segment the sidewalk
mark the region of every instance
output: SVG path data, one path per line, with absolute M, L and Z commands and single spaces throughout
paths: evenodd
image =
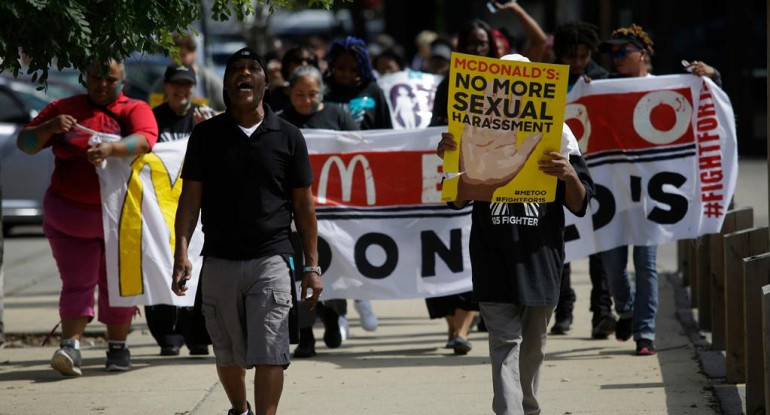
M 318 356 L 312 359 L 295 359 L 286 373 L 284 393 L 279 409 L 282 414 L 491 414 L 491 377 L 485 333 L 473 332 L 470 337 L 474 347 L 468 356 L 458 357 L 442 347 L 447 338 L 444 320 L 429 320 L 423 300 L 373 301 L 381 325 L 375 333 L 364 332 L 354 311 L 350 316 L 352 338 L 335 351 L 324 348 L 320 326 L 316 330 Z M 676 319 L 673 288 L 663 273 L 673 269 L 672 245 L 660 246 L 660 306 L 658 320 L 657 356 L 634 357 L 634 343 L 590 339 L 589 282 L 587 260 L 573 262 L 573 284 L 578 296 L 572 333 L 565 336 L 549 336 L 539 395 L 545 414 L 713 414 L 716 403 L 694 357 L 693 347 Z M 134 369 L 125 373 L 104 373 L 104 346 L 83 348 L 83 377 L 66 380 L 48 366 L 55 346 L 0 349 L 0 415 L 35 413 L 111 414 L 225 414 L 229 405 L 215 373 L 213 357 L 195 358 L 186 357 L 161 358 L 142 318 L 137 319 L 129 339 Z M 48 332 L 57 319 L 58 278 L 51 280 L 50 271 L 39 265 L 23 290 L 7 286 L 5 321 L 7 332 Z M 98 325 L 91 325 L 89 332 L 103 329 Z M 246 375 L 250 385 L 253 371 Z

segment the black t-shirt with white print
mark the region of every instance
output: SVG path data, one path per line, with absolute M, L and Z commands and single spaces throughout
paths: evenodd
M 194 110 L 199 107 L 194 103 L 184 115 L 180 116 L 175 113 L 166 102 L 154 108 L 153 113 L 156 119 L 158 125 L 159 133 L 157 142 L 165 142 L 188 139 L 195 125 L 194 120 Z
M 493 302 L 532 306 L 555 306 L 558 301 L 562 267 L 564 262 L 565 186 L 564 181 L 558 181 L 555 201 L 551 203 L 507 203 L 473 202 L 472 225 L 470 240 L 470 255 L 472 267 L 473 296 L 474 302 Z M 582 217 L 593 192 L 593 183 L 584 159 L 578 155 L 571 155 L 569 160 L 586 190 L 585 202 L 580 212 L 572 212 Z

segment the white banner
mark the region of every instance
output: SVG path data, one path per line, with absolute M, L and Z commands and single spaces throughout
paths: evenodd
M 441 296 L 471 290 L 470 262 L 467 250 L 470 226 L 470 209 L 451 211 L 440 200 L 441 163 L 434 151 L 442 127 L 410 131 L 385 130 L 348 133 L 323 130 L 303 130 L 308 143 L 315 180 L 313 191 L 316 197 L 319 232 L 319 248 L 325 288 L 322 298 L 363 298 L 384 299 Z M 102 195 L 108 280 L 111 304 L 122 306 L 161 304 L 192 305 L 202 262 L 200 255 L 203 236 L 199 225 L 188 248 L 193 265 L 193 278 L 188 284 L 190 289 L 185 297 L 176 297 L 169 288 L 173 264 L 173 222 L 182 181 L 178 178 L 187 140 L 156 144 L 152 153 L 136 159 L 110 159 L 105 168 L 99 170 Z
M 122 158 L 109 158 L 104 168 L 97 170 L 100 179 L 108 286 L 111 305 L 123 307 L 138 305 L 167 304 L 181 306 L 193 306 L 202 261 L 198 254 L 202 247 L 203 236 L 200 230 L 200 222 L 190 243 L 189 251 L 194 264 L 192 277 L 187 285 L 189 289 L 186 296 L 178 297 L 171 292 L 170 287 L 173 264 L 174 234 L 173 229 L 176 208 L 182 184 L 179 176 L 188 140 L 157 143 L 152 152 L 136 159 Z
M 568 214 L 565 233 L 567 261 L 622 245 L 651 245 L 718 232 L 737 181 L 737 158 L 734 119 L 729 100 L 710 80 L 685 75 L 578 83 L 570 94 L 564 118 L 578 139 L 598 189 L 589 213 L 581 220 Z M 471 290 L 469 248 L 470 208 L 454 212 L 440 202 L 442 172 L 435 148 L 445 126 L 426 129 L 343 132 L 324 130 L 305 130 L 314 178 L 319 234 L 319 261 L 324 271 L 323 299 L 340 298 L 396 299 L 441 296 Z M 189 250 L 195 273 L 187 297 L 176 298 L 170 291 L 174 214 L 181 183 L 177 178 L 187 141 L 156 144 L 154 152 L 134 161 L 112 158 L 100 173 L 111 302 L 116 305 L 159 304 L 191 305 L 201 264 L 202 232 L 197 229 Z
M 710 79 L 685 74 L 681 75 L 596 81 L 587 84 L 581 81 L 569 93 L 565 120 L 577 137 L 596 185 L 597 194 L 591 205 L 591 210 L 582 220 L 568 214 L 567 243 L 567 261 L 623 245 L 652 245 L 719 232 L 736 185 L 738 168 L 734 116 L 729 99 Z
M 441 161 L 434 152 L 444 126 L 418 130 L 382 130 L 351 132 L 341 132 L 326 130 L 305 130 L 314 177 L 313 192 L 316 197 L 319 234 L 319 262 L 324 271 L 323 299 L 341 298 L 380 299 L 434 297 L 469 291 L 471 286 L 468 244 L 470 229 L 470 208 L 455 212 L 440 201 Z
M 393 128 L 399 129 L 426 128 L 431 120 L 435 92 L 443 77 L 432 74 L 409 70 L 382 75 L 377 81 L 378 85 L 383 89 L 390 109 Z

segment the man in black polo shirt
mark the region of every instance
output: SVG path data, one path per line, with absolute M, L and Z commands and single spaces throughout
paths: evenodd
M 283 371 L 289 364 L 289 340 L 288 317 L 291 304 L 291 273 L 294 263 L 290 238 L 292 215 L 303 242 L 304 262 L 301 297 L 314 307 L 322 290 L 317 254 L 317 226 L 311 187 L 313 179 L 304 138 L 297 128 L 277 117 L 263 100 L 268 83 L 264 58 L 245 47 L 228 58 L 224 78 L 224 96 L 228 111 L 197 125 L 189 139 L 182 175 L 184 181 L 176 218 L 176 245 L 172 289 L 178 295 L 184 295 L 184 281 L 189 279 L 192 266 L 188 258 L 187 249 L 200 213 L 205 237 L 202 254 L 205 260 L 201 273 L 203 307 L 207 328 L 212 339 L 219 378 L 232 405 L 229 414 L 252 414 L 246 398 L 245 370 L 255 366 L 254 389 L 255 409 L 257 414 L 275 414 L 282 393 Z

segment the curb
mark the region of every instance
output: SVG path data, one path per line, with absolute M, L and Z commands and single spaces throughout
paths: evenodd
M 688 288 L 684 286 L 679 273 L 667 273 L 665 276 L 674 289 L 675 296 L 676 314 L 684 332 L 693 345 L 703 374 L 710 383 L 715 402 L 714 409 L 718 410 L 725 415 L 745 415 L 745 386 L 725 383 L 726 375 L 725 358 L 723 352 L 712 350 L 711 345 L 706 336 L 699 330 L 695 314 L 690 306 L 690 296 Z

